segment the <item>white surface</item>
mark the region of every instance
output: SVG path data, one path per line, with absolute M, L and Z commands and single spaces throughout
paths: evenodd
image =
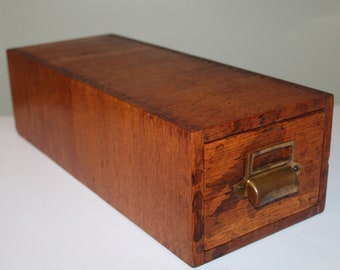
M 0 270 L 20 269 L 45 270 L 61 269 L 65 270 L 108 269 L 170 269 L 192 269 L 120 214 L 18 135 L 15 131 L 12 117 L 0 117 Z M 303 269 L 313 270 L 328 269 L 340 269 L 340 198 L 339 194 L 340 156 L 340 107 L 336 106 L 334 116 L 327 202 L 325 212 L 229 254 L 198 268 L 215 270 L 250 269 L 272 270 Z
M 340 103 L 340 82 L 339 78 L 340 62 L 340 0 L 270 0 L 244 0 L 240 1 L 234 0 L 124 0 L 36 0 L 32 1 L 22 0 L 0 0 L 0 114 L 11 114 L 11 105 L 5 51 L 8 48 L 107 33 L 114 33 L 145 41 L 261 73 L 334 93 L 337 102 Z

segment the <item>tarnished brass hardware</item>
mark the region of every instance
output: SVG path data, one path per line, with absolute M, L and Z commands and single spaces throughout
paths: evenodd
M 247 158 L 244 178 L 236 184 L 234 186 L 234 194 L 238 197 L 247 197 L 250 203 L 255 207 L 259 207 L 278 199 L 290 195 L 296 194 L 299 190 L 299 185 L 298 176 L 301 170 L 301 166 L 299 162 L 294 161 L 295 141 L 290 141 L 247 154 Z M 254 168 L 254 159 L 269 152 L 280 150 L 285 148 L 290 148 L 290 155 L 285 159 L 268 164 L 263 165 L 257 168 Z

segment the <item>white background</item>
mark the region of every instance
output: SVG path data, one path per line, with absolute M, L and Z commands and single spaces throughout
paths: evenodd
M 335 93 L 336 101 L 340 104 L 340 1 L 290 0 L 285 1 L 243 0 L 236 1 L 224 0 L 174 0 L 170 1 L 154 0 L 58 0 L 0 0 L 0 114 L 12 114 L 5 54 L 6 48 L 107 33 L 114 33 L 138 39 L 298 83 Z M 8 270 L 15 269 L 35 270 L 44 269 L 191 269 L 187 265 L 151 238 L 16 134 L 12 117 L 0 117 L 0 269 Z M 319 215 L 232 253 L 199 268 L 220 270 L 243 269 L 339 269 L 340 265 L 340 202 L 339 198 L 340 130 L 339 121 L 340 109 L 337 105 L 334 124 L 327 203 L 325 212 Z
M 5 54 L 5 49 L 15 47 L 107 33 L 113 33 L 145 41 L 214 60 L 334 93 L 336 98 L 336 102 L 340 103 L 340 1 L 335 0 L 212 0 L 65 0 L 0 0 L 0 114 L 11 114 L 12 112 Z
M 111 270 L 115 269 L 130 270 L 146 269 L 151 270 L 187 270 L 191 268 L 132 223 L 22 138 L 15 131 L 13 117 L 4 117 L 0 118 L 0 270 Z M 340 270 L 340 202 L 339 198 L 340 182 L 340 122 L 335 120 L 333 130 L 326 210 L 322 213 L 229 254 L 198 268 L 198 270 L 247 270 L 251 269 L 272 270 L 302 269 L 315 270 L 325 269 L 330 270 Z M 340 106 L 336 106 L 334 118 L 340 118 Z

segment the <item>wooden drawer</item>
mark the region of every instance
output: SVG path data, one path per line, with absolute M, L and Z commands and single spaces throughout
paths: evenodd
M 204 145 L 204 213 L 205 223 L 204 242 L 208 257 L 215 257 L 216 247 L 220 247 L 220 250 L 229 250 L 228 243 L 236 240 L 243 236 L 307 209 L 317 205 L 320 194 L 320 180 L 325 116 L 324 112 L 317 112 L 305 116 L 263 127 L 209 143 Z M 233 186 L 242 179 L 245 173 L 246 154 L 279 143 L 289 141 L 296 141 L 295 158 L 302 166 L 299 176 L 300 190 L 297 194 L 278 200 L 256 209 L 246 198 L 242 199 L 236 197 L 233 193 Z
M 333 96 L 327 93 L 155 46 L 113 35 L 100 36 L 13 49 L 7 51 L 16 125 L 19 133 L 97 194 L 175 254 L 192 266 L 200 265 L 320 212 L 324 209 L 327 178 L 333 103 Z M 257 159 L 253 166 L 265 166 L 294 152 L 294 160 L 302 165 L 298 176 L 287 167 L 298 192 L 260 207 L 253 207 L 246 198 L 236 197 L 233 192 L 234 185 L 244 178 L 247 157 L 250 153 L 288 142 L 294 142 L 294 146 Z

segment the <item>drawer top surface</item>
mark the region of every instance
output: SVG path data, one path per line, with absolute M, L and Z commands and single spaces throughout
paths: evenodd
M 323 92 L 229 66 L 195 57 L 159 47 L 113 35 L 105 35 L 93 37 L 26 47 L 11 50 L 47 65 L 72 78 L 90 85 L 118 98 L 190 131 L 203 131 L 205 135 L 205 141 L 209 141 L 233 134 L 325 108 L 325 98 L 330 95 Z

